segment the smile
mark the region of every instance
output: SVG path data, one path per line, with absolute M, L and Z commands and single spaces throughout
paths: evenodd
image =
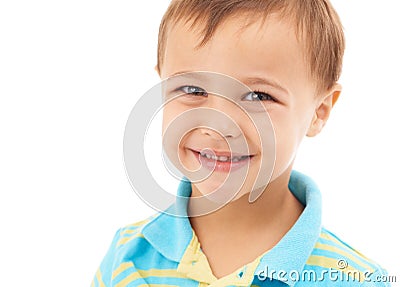
M 231 172 L 239 169 L 249 164 L 251 159 L 254 155 L 244 155 L 232 154 L 228 152 L 214 152 L 211 150 L 203 150 L 201 151 L 191 150 L 195 155 L 201 165 L 206 168 L 212 171 L 227 172 Z
M 252 157 L 248 155 L 242 156 L 232 156 L 234 157 L 228 156 L 218 156 L 214 154 L 211 154 L 207 152 L 200 152 L 199 155 L 208 159 L 211 159 L 215 161 L 226 162 L 238 162 L 249 158 Z

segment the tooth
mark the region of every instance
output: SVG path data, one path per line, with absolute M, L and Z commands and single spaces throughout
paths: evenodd
M 214 160 L 218 160 L 218 157 L 214 155 L 213 155 L 210 157 Z
M 237 157 L 233 157 L 232 160 L 234 162 L 238 162 L 240 159 Z
M 228 157 L 224 156 L 222 156 L 218 158 L 219 161 L 223 161 L 224 162 L 228 160 Z
M 209 154 L 205 154 L 206 158 L 211 159 L 213 157 Z

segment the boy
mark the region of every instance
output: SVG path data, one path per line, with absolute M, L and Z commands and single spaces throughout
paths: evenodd
M 119 230 L 93 281 L 93 286 L 329 286 L 386 286 L 379 280 L 384 273 L 380 267 L 359 253 L 321 226 L 320 192 L 309 178 L 291 170 L 297 149 L 304 136 L 315 136 L 322 130 L 340 93 L 339 79 L 344 48 L 344 38 L 339 18 L 327 0 L 173 0 L 164 17 L 160 27 L 157 71 L 168 87 L 176 79 L 179 96 L 164 105 L 163 132 L 166 138 L 168 128 L 181 116 L 188 112 L 199 111 L 210 112 L 209 116 L 196 118 L 196 123 L 178 138 L 176 144 L 170 139 L 167 151 L 175 165 L 181 164 L 183 173 L 193 182 L 182 181 L 177 195 L 190 198 L 188 206 L 189 217 L 179 217 L 162 212 L 146 220 L 126 227 Z M 249 93 L 236 101 L 209 91 L 206 84 L 219 77 L 237 79 L 249 88 Z M 192 199 L 205 196 L 213 202 L 221 201 L 220 193 L 227 204 L 203 213 L 192 212 L 197 208 L 190 205 Z M 211 173 L 195 181 L 186 170 L 195 171 L 207 166 Z M 263 118 L 269 118 L 273 129 L 266 133 L 258 133 Z M 213 117 L 211 110 L 220 112 L 231 120 Z M 241 178 L 240 187 L 232 191 L 232 182 Z M 254 112 L 255 106 L 264 108 L 267 114 Z M 270 149 L 274 149 L 274 161 L 271 166 Z M 208 80 L 197 80 L 200 74 Z M 246 106 L 253 112 L 244 112 Z

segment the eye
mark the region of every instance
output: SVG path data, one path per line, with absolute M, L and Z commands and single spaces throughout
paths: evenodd
M 268 101 L 277 102 L 277 100 L 273 97 L 267 93 L 264 92 L 254 91 L 246 95 L 243 99 L 243 100 L 248 101 Z
M 196 96 L 201 96 L 206 97 L 208 96 L 207 92 L 203 89 L 199 87 L 193 86 L 182 86 L 182 87 L 178 89 L 186 94 Z

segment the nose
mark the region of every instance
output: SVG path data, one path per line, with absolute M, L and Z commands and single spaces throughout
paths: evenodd
M 227 138 L 236 138 L 234 137 L 236 136 L 231 133 L 222 131 L 221 129 L 215 129 L 215 124 L 212 126 L 214 126 L 213 129 L 205 127 L 199 129 L 201 134 L 205 136 L 208 136 L 215 140 L 219 140 L 222 138 L 220 137 Z
M 203 127 L 199 129 L 203 135 L 209 136 L 215 139 L 221 138 L 221 137 L 233 139 L 238 137 L 242 134 L 239 126 L 240 120 L 240 115 L 244 112 L 236 104 L 225 98 L 218 96 L 210 95 L 206 107 L 213 110 L 218 113 L 210 113 L 210 116 L 206 117 L 203 123 Z

